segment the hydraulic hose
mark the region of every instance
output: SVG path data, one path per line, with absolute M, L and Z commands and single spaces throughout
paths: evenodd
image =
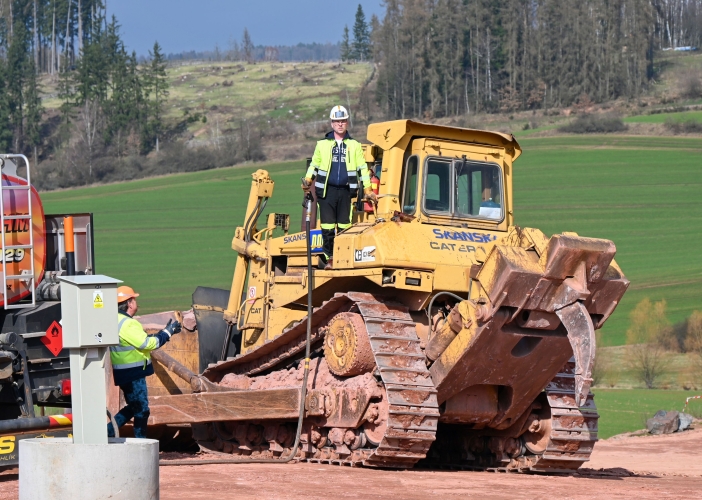
M 296 435 L 293 447 L 289 455 L 285 458 L 273 459 L 255 459 L 251 460 L 230 458 L 224 459 L 186 460 L 160 460 L 159 466 L 187 466 L 217 464 L 272 463 L 287 463 L 293 460 L 296 456 L 299 449 L 305 409 L 305 404 L 310 365 L 311 343 L 312 314 L 313 310 L 312 299 L 313 293 L 312 272 L 312 264 L 310 228 L 310 216 L 312 208 L 312 198 L 310 194 L 306 195 L 307 206 L 305 226 L 306 226 L 307 249 L 307 260 L 308 276 L 307 285 L 308 289 L 307 312 L 306 347 L 304 363 L 304 373 L 301 391 L 300 404 Z
M 246 222 L 244 232 L 244 237 L 246 242 L 250 242 L 250 226 L 252 221 L 256 220 L 258 211 L 261 203 L 261 199 L 258 199 L 256 205 L 253 210 Z
M 223 343 L 222 352 L 220 357 L 220 361 L 224 361 L 226 358 L 227 353 L 229 345 L 231 341 L 232 332 L 233 330 L 233 326 L 232 324 L 228 324 L 227 330 L 225 334 L 224 345 Z
M 72 424 L 72 413 L 64 415 L 45 416 L 28 418 L 19 418 L 0 421 L 0 432 L 4 433 L 29 431 L 36 430 L 45 430 L 63 427 L 70 427 Z
M 440 292 L 433 296 L 426 310 L 427 311 L 428 323 L 431 329 L 432 319 L 431 314 L 431 310 L 433 306 L 434 302 L 436 298 L 443 295 L 447 295 L 459 300 L 460 301 L 467 300 L 451 292 L 442 291 L 444 292 Z M 470 288 L 468 298 L 470 300 Z

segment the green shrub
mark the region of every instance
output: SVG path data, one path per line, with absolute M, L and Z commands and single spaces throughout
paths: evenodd
M 670 130 L 674 134 L 687 134 L 702 133 L 702 123 L 694 120 L 684 121 L 676 121 L 669 119 L 664 124 L 666 128 Z
M 609 115 L 580 115 L 572 122 L 558 128 L 559 132 L 580 134 L 595 133 L 608 133 L 625 131 L 629 128 L 623 122 L 620 117 Z

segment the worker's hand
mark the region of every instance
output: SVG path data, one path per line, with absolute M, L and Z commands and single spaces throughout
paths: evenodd
M 174 334 L 180 333 L 182 328 L 180 322 L 169 319 L 168 323 L 167 324 L 163 330 L 165 332 L 168 334 L 169 338 Z
M 302 185 L 301 186 L 302 190 L 306 192 L 310 192 L 312 187 L 312 180 L 307 178 L 302 178 L 301 181 L 302 181 Z
M 377 204 L 378 200 L 378 198 L 377 194 L 373 192 L 371 188 L 367 188 L 364 193 L 366 199 L 370 201 L 374 204 Z

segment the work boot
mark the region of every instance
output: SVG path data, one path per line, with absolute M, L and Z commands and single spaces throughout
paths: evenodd
M 324 270 L 333 270 L 333 258 L 329 258 L 324 268 Z

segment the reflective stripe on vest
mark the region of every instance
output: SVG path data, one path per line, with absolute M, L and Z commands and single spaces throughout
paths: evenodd
M 123 364 L 115 365 L 113 365 L 113 369 L 117 370 L 138 367 L 144 367 L 144 368 L 150 364 L 151 364 L 151 360 L 144 360 L 146 361 L 141 361 Z
M 137 367 L 142 367 L 145 369 L 151 363 L 150 356 L 150 350 L 158 348 L 160 343 L 156 337 L 149 337 L 143 329 L 139 322 L 128 316 L 121 314 L 119 316 L 118 331 L 120 339 L 119 345 L 110 347 L 110 358 L 114 369 L 119 370 Z M 140 345 L 135 346 L 136 342 Z

